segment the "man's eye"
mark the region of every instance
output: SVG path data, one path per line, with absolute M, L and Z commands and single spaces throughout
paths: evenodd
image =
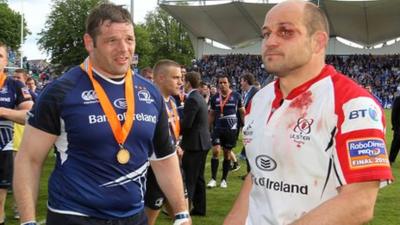
M 294 32 L 293 31 L 284 29 L 283 31 L 282 29 L 279 33 L 280 36 L 284 38 L 290 38 L 293 34 Z
M 268 39 L 270 35 L 270 32 L 265 32 L 267 33 L 263 33 L 262 35 L 264 39 Z

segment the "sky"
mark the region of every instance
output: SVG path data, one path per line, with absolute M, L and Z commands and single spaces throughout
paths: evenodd
M 37 34 L 43 29 L 48 15 L 50 14 L 53 1 L 49 0 L 8 0 L 9 7 L 16 11 L 24 13 L 25 20 L 30 31 L 31 35 L 27 36 L 22 49 L 23 55 L 28 57 L 28 60 L 38 59 L 42 59 L 47 58 L 45 52 L 41 52 L 38 48 L 36 43 L 39 38 Z M 134 0 L 134 19 L 135 23 L 144 22 L 145 15 L 150 11 L 154 10 L 157 6 L 157 0 Z M 127 7 L 130 11 L 130 0 L 111 0 L 116 4 L 125 5 L 129 6 Z

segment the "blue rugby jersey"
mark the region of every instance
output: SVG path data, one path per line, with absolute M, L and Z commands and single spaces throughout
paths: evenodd
M 224 101 L 220 99 L 220 94 L 218 93 L 211 98 L 210 102 L 211 110 L 213 110 L 215 114 L 214 129 L 238 129 L 237 125 L 238 121 L 238 109 L 243 107 L 242 99 L 241 95 L 237 92 L 236 91 L 232 91 L 228 101 L 226 103 L 223 108 L 223 114 L 221 117 L 221 113 L 220 104 Z
M 162 97 L 158 90 L 149 82 L 142 77 L 134 75 L 135 97 L 135 109 L 134 124 L 123 146 L 130 152 L 131 157 L 128 163 L 123 165 L 118 163 L 116 157 L 119 147 L 113 135 L 112 131 L 87 75 L 80 67 L 75 67 L 43 90 L 30 114 L 29 124 L 46 132 L 59 136 L 56 142 L 57 152 L 57 159 L 55 168 L 49 180 L 49 198 L 48 206 L 50 210 L 60 213 L 78 215 L 83 215 L 105 219 L 120 218 L 133 215 L 142 210 L 144 206 L 143 198 L 145 190 L 146 173 L 149 164 L 148 159 L 157 160 L 174 155 L 168 130 L 168 119 Z M 97 75 L 95 77 L 107 94 L 121 122 L 125 120 L 126 105 L 124 89 L 124 81 L 112 81 Z
M 10 77 L 7 77 L 2 88 L 0 90 L 0 106 L 5 108 L 14 109 L 20 104 L 25 101 L 31 100 L 31 96 L 30 96 L 28 88 L 24 86 L 24 84 L 20 81 L 15 80 Z M 1 117 L 0 118 L 0 151 L 13 150 L 13 124 L 14 122 Z

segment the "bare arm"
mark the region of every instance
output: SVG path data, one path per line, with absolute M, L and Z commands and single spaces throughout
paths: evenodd
M 335 225 L 339 224 L 354 225 L 358 225 L 365 224 L 373 218 L 374 207 L 379 187 L 379 181 L 373 181 L 371 182 L 355 183 L 344 186 L 339 189 L 339 195 L 329 200 L 322 204 L 291 224 L 292 225 Z
M 50 134 L 28 125 L 26 125 L 19 152 L 17 154 L 15 160 L 14 175 L 13 186 L 18 208 L 21 218 L 21 222 L 35 220 L 36 212 L 35 208 L 38 194 L 41 169 L 50 149 L 58 136 Z
M 17 108 L 18 109 L 12 109 L 1 107 L 0 108 L 0 117 L 4 118 L 23 125 L 25 124 L 26 114 L 31 108 L 33 104 L 33 102 L 31 101 L 27 101 L 20 103 Z
M 178 158 L 176 154 L 161 160 L 155 160 L 150 162 L 158 183 L 163 192 L 166 196 L 173 210 L 174 214 L 185 211 L 188 211 L 185 198 L 184 199 L 184 194 L 182 178 L 179 166 Z M 192 224 L 188 222 L 183 224 Z
M 240 110 L 239 111 L 240 119 L 242 123 L 240 124 L 243 124 L 244 125 L 245 120 L 244 122 L 245 114 L 245 108 L 243 107 L 238 109 Z
M 251 189 L 252 185 L 251 178 L 251 174 L 249 173 L 246 177 L 241 189 L 241 190 L 235 202 L 233 207 L 227 216 L 224 221 L 224 225 L 243 225 L 245 224 L 248 213 L 249 201 L 249 196 Z

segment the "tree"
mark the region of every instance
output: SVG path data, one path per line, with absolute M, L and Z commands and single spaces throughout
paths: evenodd
M 64 69 L 81 63 L 87 55 L 83 42 L 83 36 L 85 32 L 85 21 L 91 9 L 101 3 L 105 2 L 105 0 L 55 0 L 51 12 L 46 21 L 46 24 L 44 28 L 39 34 L 40 38 L 38 41 L 39 46 L 49 54 L 53 65 L 59 65 L 57 72 L 61 72 Z
M 21 14 L 10 9 L 6 0 L 0 0 L 0 25 L 1 29 L 0 36 L 0 41 L 6 44 L 12 49 L 16 50 L 20 48 L 21 34 Z M 28 31 L 25 19 L 23 20 L 24 26 L 23 38 L 25 41 L 25 37 L 30 34 L 29 29 Z
M 181 64 L 188 65 L 194 57 L 194 51 L 187 32 L 183 29 L 182 25 L 165 11 L 158 7 L 157 9 L 150 13 L 146 16 L 146 28 L 150 36 L 150 41 L 153 46 L 153 58 L 154 62 L 160 59 L 164 58 L 174 60 Z
M 152 67 L 154 63 L 153 57 L 154 49 L 153 45 L 150 41 L 150 35 L 146 28 L 146 26 L 142 24 L 136 24 L 134 28 L 135 32 L 136 44 L 135 54 L 139 55 L 139 62 L 138 67 L 141 68 L 148 66 Z

